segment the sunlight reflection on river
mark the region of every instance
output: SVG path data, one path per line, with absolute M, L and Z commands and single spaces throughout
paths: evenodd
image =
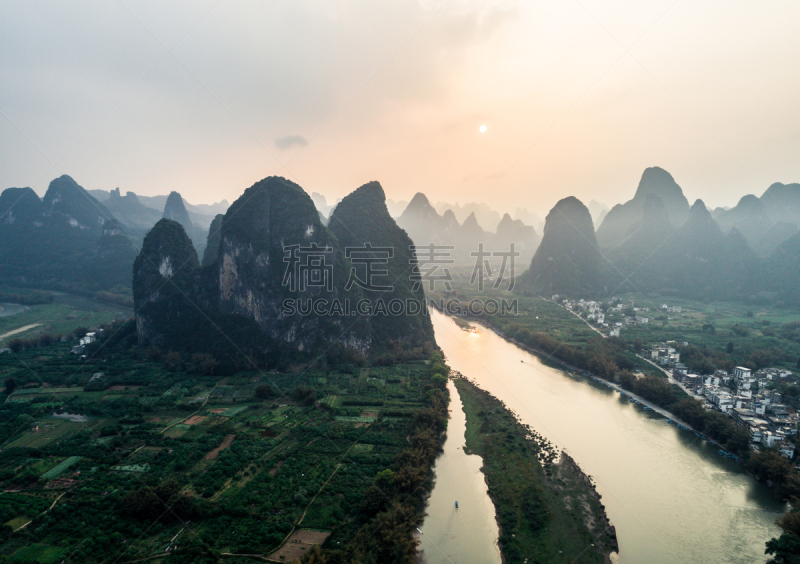
M 781 532 L 774 522 L 785 506 L 773 500 L 766 488 L 746 475 L 737 463 L 717 455 L 717 448 L 689 433 L 666 423 L 665 419 L 628 402 L 616 392 L 542 364 L 539 359 L 480 326 L 477 332 L 463 331 L 451 320 L 435 311 L 432 315 L 437 342 L 445 353 L 449 365 L 504 402 L 519 417 L 572 456 L 594 480 L 616 530 L 620 546 L 620 563 L 635 564 L 731 562 L 736 563 L 764 562 L 765 541 Z M 423 546 L 430 562 L 492 562 L 472 556 L 456 559 L 436 558 L 425 538 L 429 533 L 443 554 L 467 543 L 468 532 L 453 526 L 448 536 L 446 523 L 455 521 L 453 503 L 473 489 L 488 501 L 482 476 L 466 481 L 462 476 L 474 471 L 448 450 L 436 463 L 436 482 L 423 531 Z M 490 534 L 487 530 L 478 535 L 491 546 Z M 451 422 L 448 431 L 449 444 L 457 427 Z M 464 417 L 459 405 L 452 404 L 451 411 Z M 459 446 L 463 445 L 463 427 L 459 432 Z M 485 511 L 494 515 L 491 505 Z

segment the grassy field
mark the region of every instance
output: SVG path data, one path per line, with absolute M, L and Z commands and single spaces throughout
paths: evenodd
M 467 422 L 466 445 L 468 451 L 483 457 L 484 464 L 482 470 L 487 479 L 488 489 L 496 508 L 500 529 L 500 543 L 507 562 L 554 563 L 603 563 L 607 553 L 617 550 L 616 536 L 607 519 L 598 494 L 578 467 L 565 455 L 555 462 L 557 454 L 545 440 L 518 422 L 500 401 L 463 378 L 455 381 L 462 400 Z
M 41 564 L 54 564 L 61 561 L 68 553 L 68 551 L 59 547 L 42 544 L 37 543 L 23 548 L 14 553 L 11 562 L 17 561 L 32 562 L 37 562 Z
M 25 306 L 24 311 L 14 315 L 0 316 L 0 336 L 31 325 L 36 326 L 11 336 L 0 338 L 0 348 L 7 346 L 8 342 L 15 338 L 29 338 L 36 335 L 45 333 L 58 334 L 66 334 L 79 327 L 86 327 L 90 328 L 128 317 L 132 314 L 132 310 L 115 305 L 102 302 L 83 297 L 62 293 L 52 292 L 54 299 L 54 303 Z M 15 289 L 15 292 L 24 294 L 27 290 Z

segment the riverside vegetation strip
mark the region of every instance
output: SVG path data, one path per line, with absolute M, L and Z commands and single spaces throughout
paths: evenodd
M 482 456 L 489 495 L 495 504 L 500 532 L 499 543 L 506 563 L 606 563 L 609 553 L 618 551 L 616 534 L 606 515 L 599 496 L 591 482 L 572 459 L 563 453 L 559 455 L 548 441 L 529 427 L 519 422 L 503 403 L 464 378 L 456 378 L 455 384 L 461 397 L 466 418 L 466 451 Z

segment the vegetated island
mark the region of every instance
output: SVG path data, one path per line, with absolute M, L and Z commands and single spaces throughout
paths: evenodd
M 618 551 L 616 532 L 607 516 L 599 495 L 590 479 L 567 453 L 558 453 L 552 444 L 530 427 L 521 423 L 502 402 L 463 377 L 457 377 L 455 381 L 466 416 L 466 452 L 481 456 L 489 495 L 495 505 L 499 529 L 499 544 L 505 563 L 609 563 L 611 553 Z

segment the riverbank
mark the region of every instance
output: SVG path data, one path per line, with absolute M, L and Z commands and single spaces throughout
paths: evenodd
M 476 324 L 476 331 L 461 331 L 451 319 L 435 311 L 432 315 L 437 342 L 447 356 L 448 365 L 499 400 L 524 424 L 531 427 L 578 462 L 602 496 L 605 512 L 615 527 L 620 548 L 618 560 L 627 564 L 659 564 L 721 562 L 748 564 L 764 561 L 764 542 L 782 532 L 774 523 L 786 509 L 786 505 L 775 500 L 766 486 L 751 479 L 736 461 L 718 455 L 719 448 L 668 422 L 660 415 L 644 409 L 609 388 L 542 362 L 539 357 Z
M 627 389 L 616 383 L 584 370 L 575 367 L 544 352 L 519 341 L 509 336 L 492 326 L 481 324 L 485 329 L 490 330 L 503 339 L 528 352 L 537 356 L 544 363 L 550 363 L 562 370 L 579 375 L 585 378 L 589 378 L 616 391 L 630 400 L 641 405 L 646 409 L 652 410 L 666 418 L 668 423 L 672 423 L 683 429 L 694 433 L 698 437 L 721 449 L 720 454 L 739 461 L 738 456 L 730 452 L 730 448 L 719 441 L 708 436 L 672 412 L 632 391 Z M 693 396 L 686 393 L 684 389 L 676 384 L 671 384 L 685 395 L 687 399 L 696 400 Z
M 466 414 L 466 452 L 481 455 L 489 495 L 495 506 L 500 533 L 499 543 L 505 562 L 522 562 L 534 555 L 536 562 L 547 563 L 577 562 L 598 563 L 609 562 L 610 555 L 618 551 L 616 533 L 607 516 L 599 495 L 590 479 L 566 453 L 560 453 L 545 439 L 530 427 L 521 423 L 502 402 L 463 377 L 454 379 Z

